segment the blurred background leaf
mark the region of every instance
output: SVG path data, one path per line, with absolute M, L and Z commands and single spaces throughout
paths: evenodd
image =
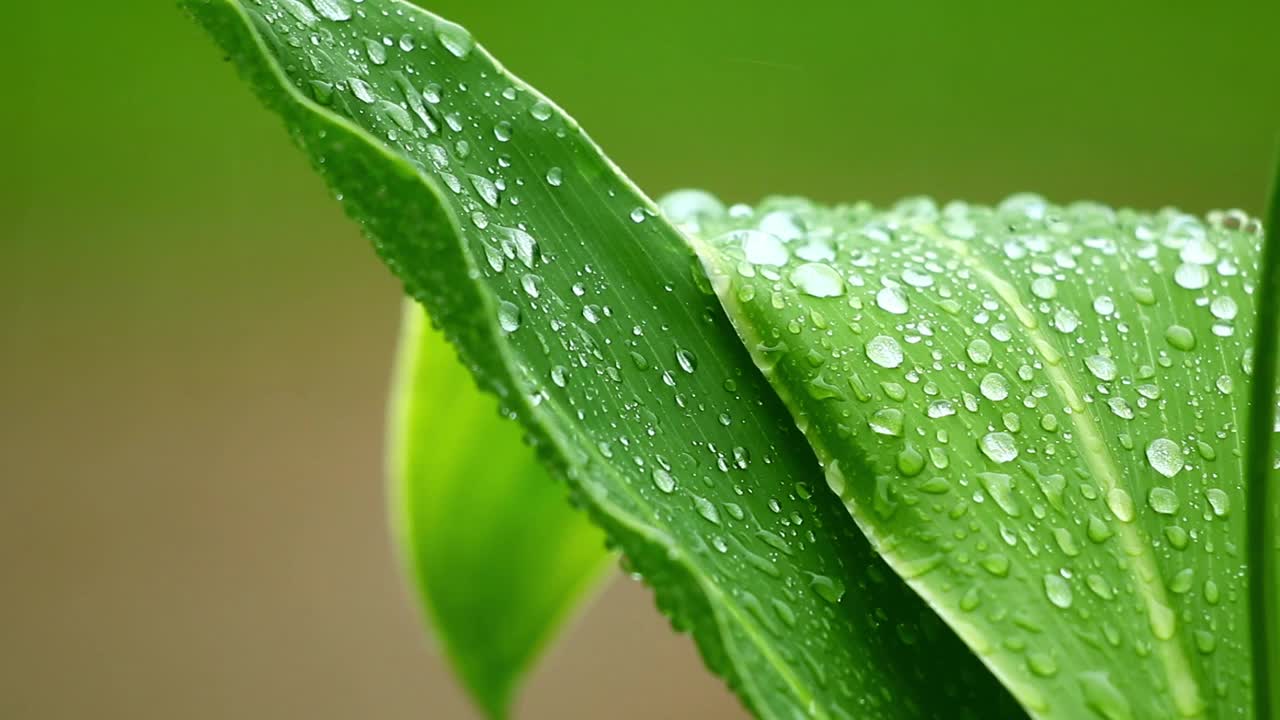
M 499 416 L 497 399 L 481 392 L 442 335 L 431 328 L 420 305 L 404 303 L 396 376 L 391 400 L 388 469 L 391 486 L 391 510 L 402 555 L 438 637 L 461 682 L 489 717 L 504 717 L 522 679 L 602 573 L 611 556 L 605 549 L 605 536 L 568 502 L 568 486 L 553 480 L 521 440 L 520 426 Z
M 272 118 L 214 61 L 200 30 L 169 2 L 19 3 L 6 11 L 8 67 L 14 68 L 0 128 L 10 140 L 0 170 L 0 563 L 7 571 L 0 618 L 0 716 L 53 718 L 289 716 L 470 717 L 473 712 L 439 660 L 422 646 L 420 626 L 389 552 L 380 484 L 382 417 L 400 293 Z M 1249 1 L 1032 4 L 1011 2 L 683 2 L 591 3 L 584 0 L 440 0 L 429 7 L 471 28 L 488 48 L 568 109 L 650 195 L 693 184 L 749 202 L 768 192 L 791 192 L 829 201 L 863 198 L 882 203 L 912 192 L 989 202 L 1028 188 L 1059 202 L 1085 198 L 1145 208 L 1176 204 L 1193 213 L 1233 205 L 1260 214 L 1274 132 L 1280 121 L 1279 4 Z M 534 677 L 521 707 L 527 717 L 741 717 L 741 710 L 631 582 L 613 585 Z M 598 72 L 625 80 L 606 92 L 592 80 Z

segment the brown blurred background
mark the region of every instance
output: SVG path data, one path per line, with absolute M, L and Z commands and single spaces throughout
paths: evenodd
M 69 0 L 6 9 L 7 86 L 0 123 L 7 145 L 0 169 L 0 718 L 464 718 L 475 716 L 432 648 L 397 571 L 387 537 L 380 472 L 383 405 L 396 322 L 398 291 L 271 116 L 259 109 L 206 39 L 167 0 L 112 3 Z M 884 202 L 909 192 L 986 201 L 1023 189 L 1142 207 L 1176 204 L 1193 211 L 1236 206 L 1258 213 L 1280 116 L 1280 9 L 1275 3 L 1100 3 L 816 2 L 802 3 L 439 0 L 431 8 L 468 25 L 499 57 L 574 113 L 622 166 L 651 193 L 697 184 L 739 201 L 772 191 Z M 527 718 L 742 717 L 736 701 L 703 671 L 688 639 L 672 635 L 640 586 L 622 579 L 611 585 L 537 669 L 518 710 Z

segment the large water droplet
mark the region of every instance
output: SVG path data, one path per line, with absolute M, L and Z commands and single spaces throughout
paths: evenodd
M 979 446 L 982 452 L 993 462 L 1001 464 L 1011 461 L 1017 457 L 1019 453 L 1013 436 L 1005 432 L 993 432 L 985 434 L 979 441 Z
M 781 266 L 786 264 L 789 254 L 784 244 L 775 236 L 768 233 L 756 230 L 741 230 L 734 232 L 732 236 L 740 242 L 747 262 L 758 265 L 766 265 Z
M 1172 440 L 1161 437 L 1153 440 L 1147 447 L 1145 453 L 1151 467 L 1164 476 L 1172 478 L 1181 470 L 1185 461 L 1183 453 L 1180 446 Z
M 876 299 L 877 306 L 882 310 L 891 314 L 901 315 L 907 313 L 909 308 L 907 297 L 900 287 L 884 287 L 877 292 Z
M 990 373 L 983 377 L 979 384 L 980 392 L 989 400 L 998 402 L 1007 398 L 1009 394 L 1008 382 L 1004 376 L 998 373 Z
M 466 58 L 474 47 L 474 41 L 470 33 L 464 27 L 439 18 L 436 25 L 436 35 L 442 46 L 450 53 L 458 58 Z
M 1059 608 L 1065 609 L 1071 607 L 1073 600 L 1073 594 L 1070 586 L 1064 578 L 1055 573 L 1050 573 L 1043 576 L 1044 591 L 1047 597 L 1052 604 Z
M 513 303 L 504 300 L 499 303 L 498 316 L 500 326 L 505 332 L 510 333 L 515 331 L 520 327 L 521 317 L 521 312 L 519 307 Z
M 1003 512 L 1012 517 L 1020 517 L 1020 510 L 1013 493 L 1011 476 L 1003 473 L 984 472 L 977 475 L 986 492 Z
M 1179 506 L 1179 500 L 1177 494 L 1171 489 L 1163 487 L 1153 487 L 1148 494 L 1148 503 L 1152 510 L 1160 514 L 1169 515 L 1174 514 L 1177 510 Z
M 790 278 L 793 284 L 801 291 L 811 296 L 821 298 L 843 296 L 845 287 L 843 278 L 832 268 L 824 263 L 805 263 L 800 265 L 791 273 Z
M 675 490 L 676 482 L 670 472 L 660 467 L 656 467 L 652 472 L 652 480 L 655 486 L 663 493 L 671 493 Z
M 347 0 L 312 0 L 312 5 L 321 16 L 332 21 L 348 21 L 351 17 L 351 11 Z
M 982 338 L 976 338 L 969 343 L 966 349 L 966 352 L 971 361 L 978 365 L 983 366 L 987 365 L 990 361 L 992 357 L 992 349 L 990 343 L 986 340 Z
M 1094 355 L 1086 358 L 1085 363 L 1090 372 L 1098 379 L 1107 382 L 1113 381 L 1117 375 L 1117 367 L 1115 362 L 1111 358 L 1100 355 Z
M 899 367 L 904 359 L 903 351 L 897 340 L 889 336 L 879 335 L 868 341 L 865 347 L 865 354 L 872 362 L 881 367 L 891 369 Z

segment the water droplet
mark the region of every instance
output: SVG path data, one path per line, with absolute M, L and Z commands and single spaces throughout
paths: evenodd
M 1170 525 L 1163 530 L 1166 538 L 1175 549 L 1182 550 L 1188 546 L 1189 542 L 1189 535 L 1185 529 L 1176 525 Z
M 1163 476 L 1172 478 L 1181 470 L 1185 461 L 1181 447 L 1173 441 L 1163 437 L 1152 440 L 1146 449 L 1146 456 L 1151 467 Z
M 904 359 L 902 348 L 894 338 L 880 334 L 867 342 L 865 348 L 865 353 L 868 359 L 882 368 L 891 369 L 901 366 Z
M 566 387 L 567 383 L 567 368 L 560 365 L 555 365 L 550 372 L 550 376 L 554 384 L 562 388 Z
M 386 47 L 379 42 L 373 39 L 366 39 L 365 43 L 366 47 L 366 53 L 370 61 L 375 65 L 382 65 L 386 63 L 387 58 Z
M 1090 372 L 1098 379 L 1107 382 L 1113 381 L 1117 376 L 1117 367 L 1115 362 L 1111 358 L 1100 355 L 1094 355 L 1086 358 L 1085 363 Z
M 1046 596 L 1052 604 L 1061 609 L 1069 608 L 1073 601 L 1073 594 L 1070 586 L 1064 578 L 1055 573 L 1044 574 L 1043 581 Z
M 1046 300 L 1053 299 L 1057 294 L 1057 286 L 1051 278 L 1045 277 L 1038 277 L 1031 282 L 1030 288 L 1033 295 L 1038 298 Z
M 1102 575 L 1096 574 L 1089 574 L 1086 578 L 1086 585 L 1095 595 L 1105 600 L 1111 600 L 1114 596 L 1114 592 L 1110 584 Z
M 733 232 L 731 236 L 740 242 L 747 262 L 757 265 L 764 265 L 781 266 L 786 264 L 789 256 L 788 252 L 782 241 L 775 236 L 758 230 L 742 230 Z
M 348 81 L 353 95 L 361 101 L 367 104 L 375 103 L 376 97 L 371 87 L 367 82 L 360 78 L 352 77 Z
M 1135 516 L 1135 510 L 1132 496 L 1123 488 L 1116 487 L 1108 491 L 1106 495 L 1106 502 L 1113 515 L 1119 520 L 1126 523 L 1131 522 Z
M 1148 503 L 1152 510 L 1160 514 L 1169 515 L 1175 514 L 1179 506 L 1179 500 L 1177 494 L 1171 489 L 1163 487 L 1153 487 L 1148 494 Z
M 437 19 L 436 30 L 436 35 L 442 46 L 450 53 L 456 57 L 462 59 L 466 58 L 474 47 L 474 41 L 470 33 L 463 27 L 443 19 Z
M 1205 491 L 1206 498 L 1210 505 L 1213 514 L 1218 517 L 1226 517 L 1230 511 L 1230 502 L 1228 494 L 1219 488 L 1210 488 Z
M 1178 594 L 1184 594 L 1190 590 L 1194 581 L 1194 570 L 1188 567 L 1181 570 L 1174 575 L 1170 580 L 1168 585 L 1171 593 Z
M 689 373 L 693 373 L 697 367 L 697 360 L 695 355 L 686 349 L 680 348 L 675 351 L 675 356 L 679 365 L 684 372 Z
M 1005 432 L 993 432 L 985 434 L 979 441 L 979 446 L 982 452 L 993 462 L 1000 464 L 1008 462 L 1016 458 L 1019 453 L 1013 436 Z
M 1189 328 L 1185 326 L 1175 324 L 1168 327 L 1165 333 L 1165 338 L 1170 345 L 1179 350 L 1186 351 L 1190 351 L 1194 349 L 1196 345 L 1196 338 L 1193 331 Z
M 496 186 L 492 181 L 485 177 L 473 174 L 469 175 L 469 179 L 476 192 L 484 202 L 494 208 L 499 208 L 499 192 Z
M 351 11 L 347 0 L 312 0 L 312 5 L 321 16 L 332 21 L 348 21 L 351 17 Z
M 872 430 L 878 434 L 899 437 L 903 436 L 903 423 L 904 419 L 903 412 L 896 408 L 884 408 L 873 413 L 868 422 Z
M 1056 329 L 1063 333 L 1072 333 L 1079 327 L 1079 317 L 1072 311 L 1064 307 L 1057 310 L 1054 316 L 1053 324 Z
M 520 327 L 521 317 L 521 312 L 518 306 L 506 300 L 499 302 L 498 315 L 500 326 L 507 334 L 515 331 Z
M 716 508 L 713 503 L 701 496 L 694 495 L 693 499 L 697 513 L 709 522 L 716 525 L 720 525 L 720 519 Z
M 845 592 L 845 587 L 843 583 L 840 579 L 817 574 L 810 574 L 810 586 L 814 589 L 816 593 L 826 601 L 833 604 L 839 603 Z
M 811 296 L 821 298 L 842 296 L 845 290 L 844 281 L 836 271 L 824 263 L 805 263 L 798 266 L 790 275 L 791 282 L 801 291 Z
M 989 373 L 981 379 L 979 387 L 981 394 L 989 400 L 998 402 L 1007 398 L 1009 394 L 1008 384 L 1006 378 L 1002 375 L 998 373 Z
M 1211 314 L 1215 317 L 1221 320 L 1232 320 L 1238 315 L 1238 306 L 1234 299 L 1228 296 L 1218 296 L 1211 302 L 1210 307 Z
M 1080 683 L 1086 705 L 1104 720 L 1133 720 L 1133 713 L 1127 698 L 1112 682 L 1108 673 L 1103 671 L 1082 672 L 1077 677 Z
M 666 470 L 660 467 L 653 468 L 651 476 L 653 483 L 661 492 L 669 494 L 675 490 L 676 482 L 673 476 Z
M 552 117 L 553 113 L 553 107 L 547 102 L 543 100 L 537 100 L 530 109 L 530 115 L 540 122 L 544 122 Z
M 983 557 L 978 563 L 984 570 L 997 577 L 1007 577 L 1010 567 L 1010 561 L 1005 555 L 997 553 Z
M 900 287 L 884 287 L 877 292 L 876 299 L 877 306 L 882 310 L 891 314 L 901 315 L 907 313 L 909 308 L 907 297 Z
M 980 366 L 984 366 L 988 364 L 992 357 L 992 349 L 988 341 L 982 338 L 976 338 L 969 343 L 966 349 L 966 352 L 971 361 Z
M 659 205 L 664 215 L 673 222 L 677 224 L 692 223 L 704 218 L 717 218 L 725 215 L 725 206 L 717 197 L 703 190 L 691 189 L 672 191 L 659 200 Z
M 1012 517 L 1020 516 L 1020 510 L 1013 493 L 1011 476 L 1003 473 L 987 472 L 978 473 L 978 477 L 986 492 L 1003 512 Z
M 547 183 L 554 187 L 559 187 L 563 181 L 563 172 L 561 168 L 557 167 L 552 167 L 547 172 L 546 177 Z
M 1202 265 L 1188 263 L 1184 263 L 1175 270 L 1174 277 L 1175 283 L 1182 288 L 1192 290 L 1201 289 L 1207 286 L 1210 278 L 1208 270 Z
M 1027 665 L 1033 674 L 1042 677 L 1052 677 L 1057 673 L 1058 669 L 1051 656 L 1046 653 L 1030 653 L 1027 658 Z

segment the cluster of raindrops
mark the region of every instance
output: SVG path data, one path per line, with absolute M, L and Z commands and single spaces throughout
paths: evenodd
M 898 570 L 944 596 L 1006 640 L 979 653 L 1020 655 L 1028 675 L 1071 685 L 1086 705 L 1105 718 L 1142 714 L 1140 698 L 1109 686 L 1102 660 L 1125 649 L 1146 663 L 1154 687 L 1169 680 L 1166 657 L 1183 637 L 1201 656 L 1247 653 L 1240 513 L 1248 404 L 1236 392 L 1251 371 L 1255 284 L 1262 232 L 1258 221 L 1235 210 L 1199 218 L 1169 209 L 1151 215 L 1086 203 L 1060 207 L 1031 194 L 1016 195 L 991 208 L 910 198 L 883 212 L 864 204 L 827 208 L 789 197 L 727 207 L 688 190 L 663 204 L 680 229 L 711 244 L 714 285 L 739 324 L 749 328 L 757 363 L 792 402 L 798 423 L 825 457 L 830 485 L 872 530 L 894 538 L 889 554 Z M 1070 617 L 1099 666 L 1071 678 L 1059 677 L 1053 649 L 1037 649 L 1037 639 L 1056 617 Z M 1242 679 L 1205 671 L 1198 686 L 1175 698 L 1181 710 L 1240 691 Z M 1043 607 L 1008 605 L 1008 592 L 976 583 L 983 576 L 1013 583 L 1043 597 Z M 1030 704 L 1050 701 L 1028 689 Z
M 519 404 L 562 418 L 586 438 L 572 451 L 570 476 L 633 517 L 651 519 L 655 534 L 675 534 L 676 544 L 764 631 L 778 638 L 805 638 L 796 646 L 781 644 L 787 665 L 807 672 L 809 684 L 871 714 L 890 712 L 893 698 L 860 695 L 851 679 L 866 671 L 839 633 L 910 645 L 943 632 L 936 618 L 925 612 L 883 639 L 877 611 L 849 609 L 849 603 L 916 603 L 908 588 L 885 581 L 890 575 L 847 520 L 818 502 L 808 454 L 778 451 L 776 423 L 761 423 L 756 399 L 768 391 L 756 375 L 725 367 L 716 355 L 739 351 L 735 339 L 712 329 L 718 302 L 694 276 L 692 259 L 673 252 L 666 266 L 641 267 L 662 259 L 641 251 L 662 233 L 673 247 L 681 240 L 652 205 L 604 162 L 571 119 L 496 67 L 463 28 L 395 2 L 376 0 L 264 0 L 252 9 L 278 34 L 288 77 L 316 103 L 351 121 L 424 179 L 457 220 L 474 269 L 466 271 L 492 300 L 494 334 L 516 358 L 514 397 L 505 398 L 505 412 L 516 417 Z M 842 298 L 850 287 L 831 264 L 836 254 L 820 240 L 801 244 L 804 228 L 777 214 L 744 237 L 747 252 L 765 267 L 783 266 L 792 255 L 809 260 L 789 270 L 788 280 L 815 297 Z M 704 192 L 690 191 L 670 196 L 664 208 L 686 218 L 743 216 Z M 903 341 L 895 334 L 865 352 L 887 368 L 904 364 Z M 908 292 L 893 288 L 881 293 L 880 306 L 905 318 L 910 310 Z M 438 261 L 426 251 L 418 257 L 392 255 L 391 264 Z M 567 209 L 587 213 L 589 225 L 572 224 Z M 444 289 L 410 285 L 415 294 L 430 296 Z M 337 154 L 317 158 L 323 167 L 344 161 Z M 939 462 L 931 452 L 903 463 Z M 325 140 L 323 132 L 300 138 L 304 145 Z M 915 282 L 933 282 L 927 268 L 921 268 Z M 893 417 L 884 417 L 887 432 L 896 432 Z M 618 478 L 602 485 L 595 477 Z

